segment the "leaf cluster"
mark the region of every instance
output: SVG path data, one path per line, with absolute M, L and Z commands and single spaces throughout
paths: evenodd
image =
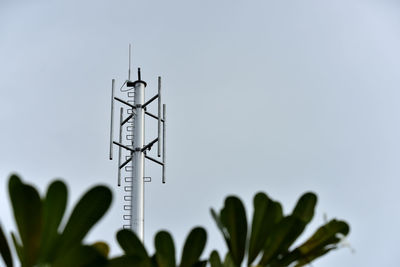
M 64 218 L 67 202 L 68 195 L 67 188 L 64 182 L 57 180 L 50 184 L 44 197 L 40 197 L 38 191 L 32 186 L 21 181 L 18 176 L 12 175 L 9 180 L 8 189 L 18 233 L 11 233 L 13 243 L 22 267 L 39 266 L 46 266 L 63 267 L 78 266 L 82 263 L 91 263 L 100 265 L 105 262 L 105 256 L 108 252 L 108 245 L 100 242 L 92 245 L 83 244 L 84 237 L 103 216 L 110 206 L 112 199 L 111 190 L 104 186 L 96 186 L 87 191 L 74 207 L 69 218 Z M 6 237 L 2 233 L 0 240 L 2 246 L 1 253 L 7 266 L 13 266 L 11 256 Z M 65 227 L 60 226 L 63 219 L 65 219 Z M 107 247 L 101 251 L 101 247 Z
M 284 215 L 280 203 L 270 199 L 265 193 L 261 192 L 255 195 L 253 203 L 254 209 L 251 226 L 248 226 L 244 205 L 239 198 L 232 196 L 226 198 L 223 207 L 219 213 L 211 208 L 211 213 L 228 247 L 228 252 L 223 263 L 217 251 L 213 251 L 210 256 L 210 263 L 212 267 L 227 267 L 240 266 L 246 257 L 248 266 L 252 266 L 256 262 L 255 266 L 277 267 L 286 266 L 292 266 L 299 267 L 308 264 L 317 258 L 337 248 L 342 236 L 346 236 L 349 232 L 349 227 L 346 222 L 333 219 L 317 229 L 315 233 L 300 246 L 293 248 L 295 242 L 304 231 L 308 223 L 312 220 L 317 200 L 317 196 L 313 193 L 309 192 L 301 196 L 291 214 Z
M 248 266 L 282 267 L 287 266 L 303 266 L 337 248 L 341 238 L 349 233 L 349 227 L 346 222 L 333 219 L 317 229 L 313 235 L 297 247 L 293 245 L 313 218 L 317 197 L 314 193 L 306 193 L 301 196 L 291 214 L 284 215 L 280 203 L 269 198 L 266 194 L 261 192 L 255 195 L 253 203 L 254 209 L 252 220 L 248 226 L 245 208 L 241 200 L 234 196 L 228 196 L 219 212 L 211 209 L 211 213 L 226 243 L 228 250 L 223 261 L 217 251 L 213 251 L 208 259 L 201 259 L 207 240 L 207 234 L 203 227 L 194 227 L 186 238 L 180 258 L 176 257 L 175 245 L 171 234 L 166 231 L 159 231 L 154 238 L 155 251 L 153 255 L 149 254 L 141 241 L 132 231 L 124 229 L 117 232 L 116 238 L 123 251 L 122 255 L 113 258 L 109 258 L 109 247 L 104 241 L 85 245 L 84 238 L 97 222 L 104 216 L 112 203 L 112 194 L 109 188 L 102 186 L 96 186 L 88 190 L 76 204 L 68 217 L 65 215 L 68 193 L 65 183 L 59 180 L 52 182 L 43 196 L 32 186 L 23 182 L 18 176 L 12 175 L 9 180 L 8 189 L 18 233 L 11 233 L 11 238 L 17 255 L 22 267 L 127 267 L 135 266 L 142 267 L 204 267 L 208 264 L 212 267 L 240 267 L 245 261 Z M 0 225 L 0 252 L 6 267 L 13 267 L 13 259 L 6 235 Z
M 64 228 L 62 222 L 65 215 L 68 194 L 66 184 L 59 180 L 52 182 L 48 188 L 45 196 L 41 197 L 36 189 L 32 186 L 23 182 L 18 176 L 12 175 L 9 180 L 9 193 L 18 233 L 11 233 L 13 244 L 22 267 L 40 266 L 65 267 L 93 267 L 121 267 L 125 266 L 168 267 L 177 266 L 175 256 L 175 247 L 171 235 L 165 231 L 160 231 L 155 237 L 156 253 L 150 257 L 139 238 L 131 230 L 119 230 L 116 236 L 118 242 L 125 254 L 114 258 L 108 258 L 109 246 L 103 242 L 97 242 L 93 244 L 84 244 L 83 240 L 87 234 L 104 215 L 111 205 L 112 195 L 110 189 L 104 186 L 96 186 L 87 191 L 81 198 L 73 209 L 70 216 L 66 220 Z M 200 257 L 205 247 L 207 236 L 206 231 L 200 227 L 196 227 L 189 234 L 185 243 L 179 266 L 184 267 L 206 266 L 206 261 L 201 261 Z M 0 225 L 0 252 L 7 267 L 13 267 L 12 254 L 5 234 Z

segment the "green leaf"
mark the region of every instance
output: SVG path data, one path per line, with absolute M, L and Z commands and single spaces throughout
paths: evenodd
M 248 252 L 248 266 L 250 266 L 262 249 L 267 239 L 273 230 L 273 227 L 281 220 L 282 216 L 282 208 L 280 204 L 269 199 L 265 193 L 259 193 L 255 195 L 253 202 L 254 208 L 254 213 L 252 223 L 251 233 Z
M 228 252 L 225 257 L 223 265 L 225 266 L 223 267 L 237 267 L 234 262 L 230 253 Z
M 298 218 L 304 222 L 306 224 L 308 224 L 312 219 L 314 215 L 314 211 L 317 201 L 317 196 L 313 193 L 309 192 L 302 195 L 292 213 L 292 215 Z
M 349 231 L 349 227 L 347 223 L 343 221 L 332 220 L 321 227 L 305 242 L 297 248 L 292 252 L 297 255 L 298 264 L 306 264 L 319 257 L 325 254 L 331 250 L 336 248 L 337 243 L 341 241 L 341 237 L 348 235 Z
M 52 265 L 52 267 L 70 267 L 74 266 L 79 267 L 92 267 L 96 266 L 97 267 L 104 266 L 107 264 L 107 260 L 95 247 L 89 246 L 78 245 L 72 248 L 71 248 L 65 253 L 64 257 L 58 257 Z
M 229 234 L 226 229 L 224 225 L 223 225 L 219 216 L 215 210 L 211 208 L 210 210 L 212 217 L 216 223 L 225 240 L 228 247 L 230 246 L 230 239 Z
M 199 227 L 195 227 L 189 234 L 185 242 L 182 254 L 181 262 L 180 267 L 189 267 L 193 266 L 196 262 L 198 262 L 206 244 L 207 236 L 207 234 L 204 228 Z
M 321 250 L 311 255 L 308 255 L 311 257 L 304 257 L 300 259 L 299 260 L 294 267 L 300 267 L 308 265 L 309 266 L 311 262 L 315 259 L 320 257 L 326 254 L 330 251 L 336 248 L 327 248 L 322 250 Z
M 345 236 L 349 234 L 350 229 L 347 223 L 343 221 L 339 221 L 334 219 L 330 221 L 323 226 L 318 229 L 307 241 L 298 248 L 302 253 L 302 254 L 306 254 L 322 246 L 326 246 L 331 244 L 335 244 L 341 240 L 341 238 L 337 236 L 340 235 Z
M 298 201 L 290 217 L 294 218 L 289 220 L 291 220 L 291 226 L 288 226 L 288 230 L 285 235 L 285 237 L 282 241 L 278 250 L 279 253 L 285 254 L 292 245 L 303 232 L 307 225 L 312 219 L 314 215 L 314 211 L 317 201 L 317 196 L 313 193 L 308 192 L 302 195 Z
M 151 255 L 151 266 L 154 267 L 159 267 L 159 265 L 157 261 L 156 255 L 155 253 L 152 257 Z
M 206 267 L 208 262 L 207 260 L 202 260 L 204 261 L 198 261 L 194 264 L 191 266 L 196 267 Z
M 175 249 L 172 237 L 171 236 L 168 232 L 164 231 L 161 231 L 156 234 L 155 238 L 155 242 L 156 254 L 155 252 L 157 262 L 159 267 L 176 267 L 175 253 Z
M 127 229 L 124 229 L 117 232 L 117 240 L 119 244 L 124 251 L 127 255 L 134 256 L 139 259 L 144 260 L 150 260 L 147 252 L 140 239 L 132 231 Z
M 104 257 L 107 258 L 109 254 L 110 250 L 110 249 L 107 243 L 99 241 L 91 245 L 94 248 Z
M 101 219 L 108 209 L 112 200 L 112 193 L 106 186 L 96 186 L 88 191 L 79 201 L 72 212 L 70 217 L 60 238 L 61 243 L 58 252 L 58 256 L 59 256 L 70 248 L 80 244 L 83 239 L 96 223 Z
M 105 266 L 110 267 L 133 267 L 131 266 L 138 267 L 145 267 L 149 266 L 147 260 L 143 260 L 143 259 L 137 256 L 133 255 L 122 255 L 124 256 L 117 257 L 110 260 L 109 259 L 109 263 Z
M 280 259 L 277 258 L 279 254 L 280 258 L 286 255 L 290 247 L 302 233 L 308 223 L 312 220 L 317 199 L 316 194 L 308 192 L 302 195 L 298 201 L 293 211 L 292 215 L 287 216 L 277 225 L 271 238 L 268 238 L 265 244 L 264 249 L 264 253 L 260 262 L 260 264 L 264 265 L 271 262 L 276 262 Z
M 210 255 L 209 261 L 211 266 L 212 267 L 223 267 L 220 257 L 217 251 L 215 249 Z
M 14 214 L 22 244 L 22 265 L 30 266 L 36 264 L 40 246 L 40 240 L 42 229 L 42 203 L 39 195 L 36 189 L 30 185 L 24 184 L 21 181 L 16 175 L 11 175 L 9 182 L 9 192 Z
M 12 232 L 11 234 L 14 246 L 17 253 L 17 255 L 22 265 L 23 259 L 23 250 L 22 246 L 18 240 L 15 234 L 15 233 Z
M 65 184 L 61 181 L 54 181 L 49 185 L 43 204 L 43 217 L 44 225 L 42 237 L 41 241 L 40 262 L 47 262 L 51 259 L 58 244 L 59 235 L 58 230 L 61 221 L 64 215 L 66 207 L 67 201 L 67 188 Z
M 307 255 L 311 257 L 306 257 L 304 256 L 297 250 L 292 251 L 284 256 L 284 257 L 278 260 L 277 260 L 275 265 L 280 266 L 293 266 L 298 267 L 308 265 L 315 259 L 328 253 L 330 250 L 335 249 L 335 247 L 331 247 L 321 250 L 317 251 L 315 254 L 309 255 Z M 295 265 L 291 264 L 295 262 Z
M 232 196 L 226 198 L 224 208 L 222 209 L 220 218 L 222 223 L 226 228 L 229 234 L 230 238 L 230 253 L 234 262 L 236 266 L 240 266 L 243 260 L 245 251 L 247 234 L 247 222 L 245 210 L 243 204 L 239 198 Z
M 8 242 L 1 226 L 0 224 L 0 252 L 5 264 L 6 264 L 7 267 L 13 267 L 12 257 L 11 255 L 10 248 L 8 244 Z
M 300 220 L 293 216 L 286 216 L 275 226 L 272 234 L 267 240 L 264 246 L 264 253 L 258 265 L 265 265 L 271 262 L 281 253 L 286 253 L 289 244 L 293 238 L 293 236 L 296 236 L 298 232 L 303 230 L 303 226 L 299 224 Z

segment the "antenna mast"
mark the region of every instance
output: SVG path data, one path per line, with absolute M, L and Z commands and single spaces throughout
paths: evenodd
M 110 145 L 109 159 L 113 160 L 113 145 L 118 145 L 118 186 L 121 186 L 121 171 L 126 175 L 123 180 L 124 186 L 124 210 L 129 214 L 124 214 L 123 219 L 129 223 L 124 225 L 124 228 L 132 229 L 143 242 L 144 234 L 144 182 L 152 180 L 145 176 L 144 168 L 145 158 L 162 166 L 162 182 L 165 183 L 165 162 L 166 107 L 161 102 L 161 77 L 158 77 L 158 94 L 145 101 L 145 90 L 147 83 L 141 79 L 141 71 L 138 67 L 138 78 L 135 82 L 130 81 L 131 69 L 131 45 L 129 45 L 129 63 L 128 78 L 121 87 L 120 91 L 126 95 L 127 100 L 116 97 L 114 87 L 116 80 L 112 79 L 111 110 Z M 146 144 L 145 135 L 145 114 L 157 120 L 158 124 L 158 136 L 154 139 Z M 114 106 L 115 101 L 119 102 L 120 106 L 119 134 L 119 138 L 118 142 L 113 140 Z M 158 104 L 158 109 L 157 116 L 147 111 L 148 106 L 157 98 Z M 161 161 L 147 154 L 155 143 L 157 143 L 157 150 L 156 157 L 162 156 Z M 122 158 L 125 158 L 123 163 Z

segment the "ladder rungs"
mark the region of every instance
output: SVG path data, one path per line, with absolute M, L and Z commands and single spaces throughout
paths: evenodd
M 124 186 L 124 191 L 127 192 L 131 192 L 132 190 L 132 186 Z
M 125 182 L 130 183 L 132 183 L 132 179 L 133 181 L 132 177 L 126 177 L 124 178 Z
M 126 166 L 125 169 L 127 171 L 132 171 L 132 166 Z
M 130 220 L 132 216 L 130 215 L 123 215 L 123 219 L 126 220 Z
M 123 229 L 130 229 L 130 225 L 123 225 Z
M 131 201 L 132 197 L 130 196 L 124 196 L 124 200 L 127 201 Z
M 124 205 L 124 210 L 131 210 L 132 208 L 132 206 L 130 205 Z

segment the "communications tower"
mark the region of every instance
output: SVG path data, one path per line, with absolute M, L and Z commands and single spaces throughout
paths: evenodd
M 134 82 L 130 80 L 131 68 L 131 46 L 129 46 L 129 62 L 128 79 L 123 83 L 118 92 L 115 92 L 115 79 L 112 79 L 110 136 L 109 159 L 113 160 L 113 148 L 115 144 L 118 148 L 118 186 L 123 186 L 124 192 L 124 204 L 123 227 L 130 229 L 143 241 L 144 233 L 144 183 L 152 180 L 150 177 L 145 177 L 144 165 L 146 159 L 161 165 L 162 169 L 162 183 L 165 183 L 165 167 L 166 163 L 165 152 L 166 122 L 166 105 L 161 103 L 161 77 L 158 77 L 157 84 L 157 89 L 158 93 L 146 101 L 145 94 L 147 83 L 141 79 L 141 71 L 138 67 L 137 78 Z M 145 121 L 146 117 L 159 121 L 157 125 L 158 130 L 157 135 L 152 141 L 146 143 L 145 134 Z M 119 133 L 118 139 L 116 142 L 113 137 L 114 129 L 114 109 L 117 104 L 120 110 L 118 123 Z M 157 115 L 148 111 L 150 104 L 157 101 Z M 157 143 L 157 152 L 155 156 L 150 156 L 149 150 Z

